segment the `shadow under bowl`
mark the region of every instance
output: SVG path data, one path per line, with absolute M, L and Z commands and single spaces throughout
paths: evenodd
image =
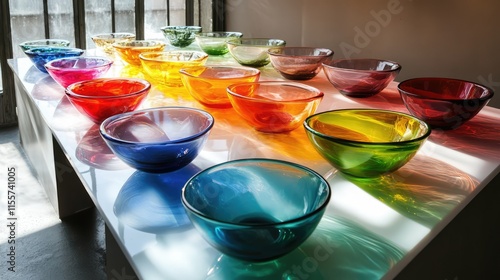
M 45 67 L 46 64 L 51 61 L 62 58 L 72 57 L 76 57 L 81 56 L 84 52 L 83 50 L 78 48 L 60 47 L 42 47 L 38 48 L 34 48 L 26 50 L 25 53 L 30 59 L 33 63 L 37 69 L 44 73 L 49 73 Z
M 435 77 L 423 77 L 406 80 L 398 84 L 398 88 L 403 102 L 410 113 L 426 122 L 433 128 L 446 129 L 453 129 L 457 128 L 472 118 L 483 109 L 492 98 L 494 94 L 493 90 L 483 85 L 468 81 L 456 79 Z
M 54 80 L 64 88 L 65 88 L 74 83 L 87 80 L 91 80 L 103 76 L 109 70 L 113 63 L 111 59 L 104 57 L 81 56 L 83 57 L 74 57 L 62 58 L 51 61 L 45 65 L 46 70 Z
M 343 59 L 339 60 L 334 60 L 323 63 L 323 69 L 330 83 L 344 95 L 349 97 L 360 98 L 373 96 L 386 88 L 389 83 L 393 81 L 401 70 L 401 65 L 393 61 L 374 59 Z
M 411 115 L 393 111 L 373 109 L 344 109 L 323 112 L 310 116 L 305 120 L 304 125 L 308 138 L 319 154 L 323 157 L 334 167 L 344 174 L 356 177 L 375 177 L 395 171 L 405 165 L 417 152 L 432 132 L 426 123 Z
M 270 49 L 268 52 L 272 66 L 285 78 L 293 80 L 308 80 L 314 78 L 322 69 L 322 63 L 329 59 L 331 59 L 333 55 L 333 51 L 326 48 L 304 47 L 286 47 L 282 48 Z
M 159 107 L 146 109 L 115 115 L 108 118 L 101 123 L 100 130 L 101 135 L 115 155 L 132 167 L 141 171 L 153 173 L 163 173 L 177 170 L 191 163 L 198 155 L 205 143 L 214 124 L 214 118 L 207 111 L 186 107 Z
M 268 159 L 241 159 L 222 163 L 206 169 L 193 176 L 185 185 L 182 191 L 182 202 L 192 223 L 208 243 L 224 254 L 240 259 L 259 262 L 271 260 L 289 253 L 303 243 L 315 229 L 322 217 L 331 196 L 330 186 L 322 176 L 309 168 L 290 162 Z
M 285 47 L 286 43 L 285 41 L 280 39 L 258 38 L 240 38 L 228 40 L 227 45 L 229 51 L 232 57 L 240 64 L 245 66 L 258 67 L 262 67 L 268 65 L 270 61 L 268 50 L 274 48 L 280 48 Z

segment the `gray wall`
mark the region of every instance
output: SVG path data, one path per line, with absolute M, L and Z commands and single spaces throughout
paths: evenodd
M 431 76 L 438 76 L 464 79 L 481 83 L 498 91 L 489 105 L 500 108 L 500 35 L 498 29 L 500 25 L 500 1 L 494 0 L 475 1 L 471 0 L 370 0 L 227 0 L 227 30 L 243 32 L 245 37 L 271 37 L 285 39 L 288 46 L 316 46 L 332 48 L 336 58 L 353 57 L 371 57 L 389 59 L 399 62 L 403 68 L 397 79 L 398 82 L 412 77 Z

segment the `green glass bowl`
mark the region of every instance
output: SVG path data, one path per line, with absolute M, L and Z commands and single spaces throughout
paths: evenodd
M 254 67 L 262 67 L 268 65 L 270 62 L 270 58 L 268 53 L 269 49 L 282 48 L 286 46 L 286 41 L 280 39 L 260 38 L 235 38 L 227 41 L 227 46 L 230 54 L 240 65 Z
M 190 45 L 195 41 L 195 35 L 202 32 L 202 27 L 198 26 L 165 26 L 160 28 L 164 36 L 171 46 L 182 48 L 188 47 Z
M 229 52 L 227 46 L 227 41 L 233 38 L 240 38 L 244 35 L 240 32 L 203 32 L 205 33 L 200 33 L 195 36 L 196 41 L 201 49 L 205 52 L 210 55 L 223 55 Z
M 328 111 L 309 116 L 304 122 L 304 126 L 309 139 L 317 151 L 334 167 L 344 174 L 359 177 L 374 177 L 393 172 L 405 165 L 418 151 L 432 131 L 426 122 L 410 115 L 393 111 L 373 109 L 346 109 Z

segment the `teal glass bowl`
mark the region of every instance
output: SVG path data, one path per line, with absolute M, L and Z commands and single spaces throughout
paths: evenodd
M 279 160 L 254 158 L 229 161 L 213 166 L 194 175 L 185 185 L 182 191 L 182 202 L 191 221 L 207 242 L 222 253 L 242 260 L 258 262 L 272 260 L 293 251 L 309 237 L 321 219 L 331 196 L 330 186 L 324 178 L 313 170 L 297 164 Z
M 30 49 L 36 48 L 47 47 L 69 47 L 70 45 L 70 41 L 63 39 L 41 39 L 39 40 L 35 40 L 25 41 L 19 44 L 20 47 L 24 52 Z
M 328 111 L 312 115 L 305 120 L 304 125 L 308 138 L 316 150 L 334 167 L 342 173 L 356 177 L 374 177 L 393 172 L 400 168 L 413 158 L 430 134 L 431 130 L 427 123 L 411 115 L 393 111 L 373 109 L 345 109 Z

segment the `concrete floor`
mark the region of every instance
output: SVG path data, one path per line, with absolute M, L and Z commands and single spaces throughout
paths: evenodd
M 95 209 L 88 210 L 61 221 L 50 203 L 42 187 L 37 180 L 19 142 L 19 135 L 17 127 L 0 128 L 0 257 L 0 279 L 18 280 L 35 279 L 52 279 L 93 280 L 106 279 L 105 264 L 105 254 L 104 223 Z M 16 198 L 15 217 L 15 231 L 11 232 L 7 225 L 13 220 L 8 220 L 7 194 L 8 180 L 7 168 L 16 167 L 16 185 L 14 190 Z M 11 245 L 15 245 L 15 272 L 9 271 L 9 253 Z M 12 234 L 15 239 L 15 244 L 9 244 L 8 241 Z

